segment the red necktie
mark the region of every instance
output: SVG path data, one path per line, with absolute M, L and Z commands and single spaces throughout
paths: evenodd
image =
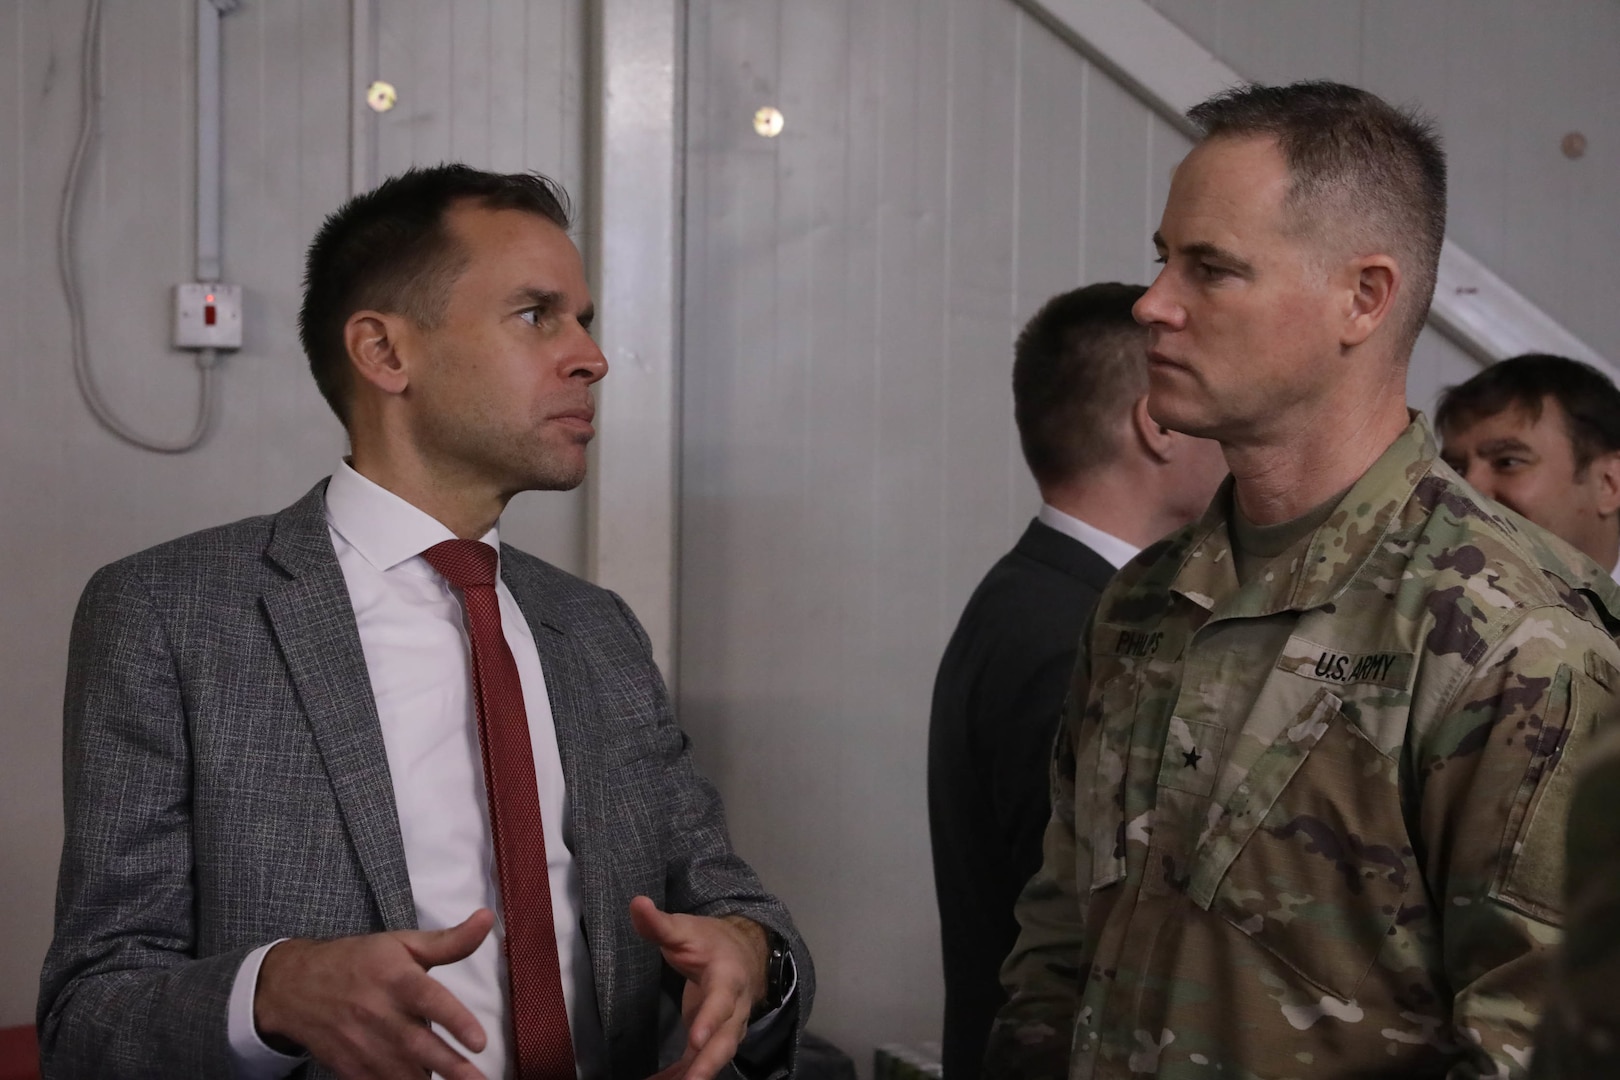
M 474 695 L 505 933 L 504 944 L 514 1030 L 514 1077 L 518 1080 L 575 1080 L 575 1061 L 562 989 L 540 806 L 529 729 L 517 667 L 503 633 L 495 585 L 498 562 L 497 550 L 479 541 L 451 539 L 422 553 L 430 565 L 463 593 L 471 646 Z

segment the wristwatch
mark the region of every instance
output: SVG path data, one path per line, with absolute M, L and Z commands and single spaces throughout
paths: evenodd
M 764 926 L 767 954 L 765 997 L 753 1007 L 752 1021 L 781 1007 L 791 987 L 793 971 L 791 955 L 784 938 L 774 930 Z

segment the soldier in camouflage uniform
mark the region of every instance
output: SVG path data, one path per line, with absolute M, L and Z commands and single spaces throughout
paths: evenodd
M 1538 1038 L 1533 1075 L 1551 1080 L 1593 1080 L 1620 1077 L 1620 817 L 1615 796 L 1620 792 L 1620 731 L 1609 731 L 1589 751 L 1571 802 L 1567 839 L 1566 935 L 1558 950 L 1548 1011 Z
M 1620 714 L 1620 654 L 1610 636 L 1620 597 L 1606 573 L 1551 535 L 1475 493 L 1439 460 L 1427 422 L 1404 409 L 1404 367 L 1428 306 L 1444 223 L 1444 159 L 1424 123 L 1357 89 L 1316 83 L 1233 91 L 1191 111 L 1207 135 L 1176 171 L 1157 243 L 1166 266 L 1136 311 L 1152 331 L 1150 408 L 1162 424 L 1222 441 L 1233 475 L 1202 520 L 1148 549 L 1115 577 L 1087 628 L 1052 765 L 1053 811 L 1042 866 L 1018 902 L 1021 936 L 1002 973 L 1010 998 L 993 1031 L 986 1072 L 998 1078 L 1522 1077 L 1548 987 L 1546 949 L 1560 937 L 1563 828 L 1570 770 L 1595 725 Z

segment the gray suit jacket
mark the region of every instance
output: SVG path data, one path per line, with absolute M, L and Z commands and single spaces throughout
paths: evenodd
M 64 755 L 66 834 L 58 888 L 55 936 L 43 968 L 38 1013 L 44 1074 L 48 1078 L 228 1077 L 227 1003 L 236 969 L 252 948 L 285 936 L 324 938 L 414 927 L 415 915 L 383 741 L 350 601 L 324 519 L 324 481 L 288 510 L 190 535 L 106 566 L 87 585 L 73 625 L 65 707 Z M 584 925 L 614 1080 L 641 1080 L 655 1071 L 664 966 L 659 951 L 633 934 L 626 909 L 631 896 L 643 892 L 668 910 L 706 915 L 742 914 L 783 935 L 798 968 L 797 1022 L 800 1031 L 814 995 L 811 961 L 787 913 L 731 850 L 718 794 L 695 770 L 642 629 L 620 598 L 512 548 L 502 547 L 502 576 L 527 617 L 545 673 L 569 795 Z M 796 1036 L 771 1070 L 778 1076 L 791 1068 Z

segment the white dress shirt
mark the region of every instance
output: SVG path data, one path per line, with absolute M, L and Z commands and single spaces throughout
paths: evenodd
M 421 552 L 455 536 L 437 520 L 343 464 L 333 474 L 326 493 L 326 520 L 353 607 L 391 775 L 408 873 L 420 929 L 456 926 L 480 906 L 497 912 L 495 928 L 471 957 L 430 972 L 478 1018 L 489 1041 L 484 1052 L 473 1055 L 441 1029 L 434 1029 L 493 1080 L 508 1075 L 509 1009 L 493 851 L 471 683 L 470 652 L 461 597 L 421 556 Z M 496 582 L 502 628 L 518 669 L 529 724 L 543 824 L 562 986 L 580 1077 L 601 1076 L 606 1056 L 590 961 L 580 923 L 581 892 L 571 850 L 567 794 L 544 676 L 529 625 L 504 582 Z M 229 1036 L 240 1077 L 252 1080 L 284 1076 L 304 1060 L 276 1053 L 260 1040 L 253 1023 L 253 996 L 266 945 L 250 955 L 238 971 L 230 1004 Z M 480 539 L 499 550 L 497 529 Z
M 1038 520 L 1050 527 L 1069 536 L 1085 545 L 1118 570 L 1138 554 L 1141 549 L 1047 504 L 1043 503 L 1038 513 Z

